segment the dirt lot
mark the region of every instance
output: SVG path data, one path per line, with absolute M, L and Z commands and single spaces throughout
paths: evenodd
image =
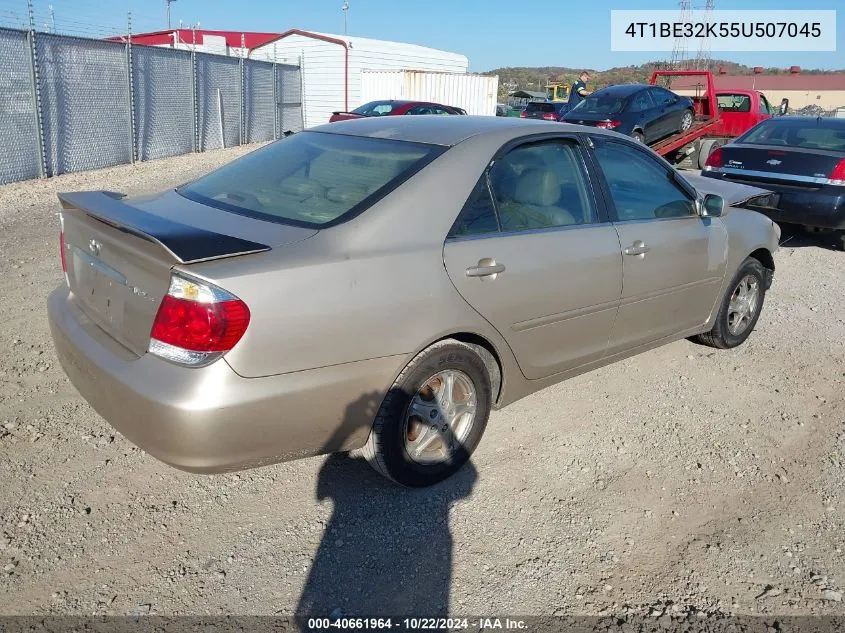
M 450 482 L 430 490 L 408 491 L 391 486 L 350 457 L 318 458 L 236 474 L 209 477 L 186 474 L 159 463 L 116 434 L 74 391 L 55 360 L 45 316 L 45 297 L 60 280 L 55 191 L 103 187 L 135 194 L 175 185 L 244 153 L 238 149 L 0 187 L 0 605 L 7 614 L 286 614 L 294 612 L 359 615 L 388 611 L 397 614 L 570 614 L 690 612 L 756 614 L 845 614 L 845 311 L 844 254 L 797 237 L 776 256 L 777 274 L 758 328 L 744 347 L 724 353 L 683 341 L 561 384 L 495 413 L 471 467 Z

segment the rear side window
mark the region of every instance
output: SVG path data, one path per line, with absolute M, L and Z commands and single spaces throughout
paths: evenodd
M 660 88 L 655 88 L 651 90 L 652 94 L 652 97 L 657 105 L 658 106 L 664 106 L 672 104 L 676 101 L 676 96 L 672 93 L 664 89 Z
M 445 147 L 391 140 L 313 132 L 301 132 L 253 152 L 177 190 L 181 195 L 200 203 L 258 219 L 316 228 L 346 220 L 364 210 L 443 152 Z
M 781 119 L 772 119 L 763 122 L 733 142 L 739 144 L 754 144 L 776 146 L 785 146 L 808 149 L 819 149 L 845 152 L 845 124 L 837 123 L 833 120 L 815 119 L 807 117 L 806 121 L 802 119 L 787 120 Z
M 377 116 L 390 114 L 393 109 L 393 104 L 390 102 L 370 102 L 359 107 L 352 111 L 353 113 L 371 116 Z
M 452 229 L 450 236 L 476 235 L 501 231 L 508 232 L 590 224 L 597 222 L 597 214 L 579 150 L 574 143 L 564 140 L 531 142 L 515 148 L 497 160 L 478 184 Z
M 650 95 L 650 91 L 644 90 L 633 96 L 630 100 L 631 104 L 630 108 L 632 112 L 642 112 L 651 109 L 654 105 Z

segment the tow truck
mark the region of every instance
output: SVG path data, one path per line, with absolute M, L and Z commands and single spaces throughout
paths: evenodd
M 695 119 L 692 126 L 685 131 L 670 136 L 651 144 L 651 148 L 676 167 L 690 169 L 703 169 L 710 153 L 772 115 L 771 107 L 763 94 L 755 90 L 716 90 L 713 72 L 697 70 L 679 71 L 660 70 L 652 73 L 649 83 L 655 86 L 660 78 L 669 80 L 673 77 L 699 77 L 703 80 L 694 86 L 696 94 L 692 96 L 695 110 Z

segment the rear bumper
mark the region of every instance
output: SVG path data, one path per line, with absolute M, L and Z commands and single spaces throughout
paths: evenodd
M 703 171 L 703 176 L 755 186 L 779 194 L 779 201 L 776 209 L 766 208 L 754 208 L 754 210 L 764 214 L 777 222 L 832 229 L 845 229 L 845 188 L 826 185 L 814 189 L 784 186 L 762 181 L 755 181 L 737 178 L 726 178 L 723 173 Z
M 183 368 L 148 354 L 136 358 L 118 346 L 77 308 L 67 288 L 61 287 L 52 293 L 48 302 L 49 323 L 59 361 L 74 386 L 104 419 L 136 445 L 162 461 L 185 471 L 207 473 L 232 471 L 359 447 L 365 442 L 377 410 L 403 359 L 397 356 L 262 378 L 242 378 L 223 359 L 205 368 Z

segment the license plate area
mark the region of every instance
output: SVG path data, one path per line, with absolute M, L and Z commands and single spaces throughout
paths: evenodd
M 72 250 L 73 277 L 76 285 L 74 292 L 84 307 L 98 320 L 114 329 L 119 329 L 123 323 L 125 308 L 125 296 L 128 288 L 126 278 L 118 271 L 74 246 Z

